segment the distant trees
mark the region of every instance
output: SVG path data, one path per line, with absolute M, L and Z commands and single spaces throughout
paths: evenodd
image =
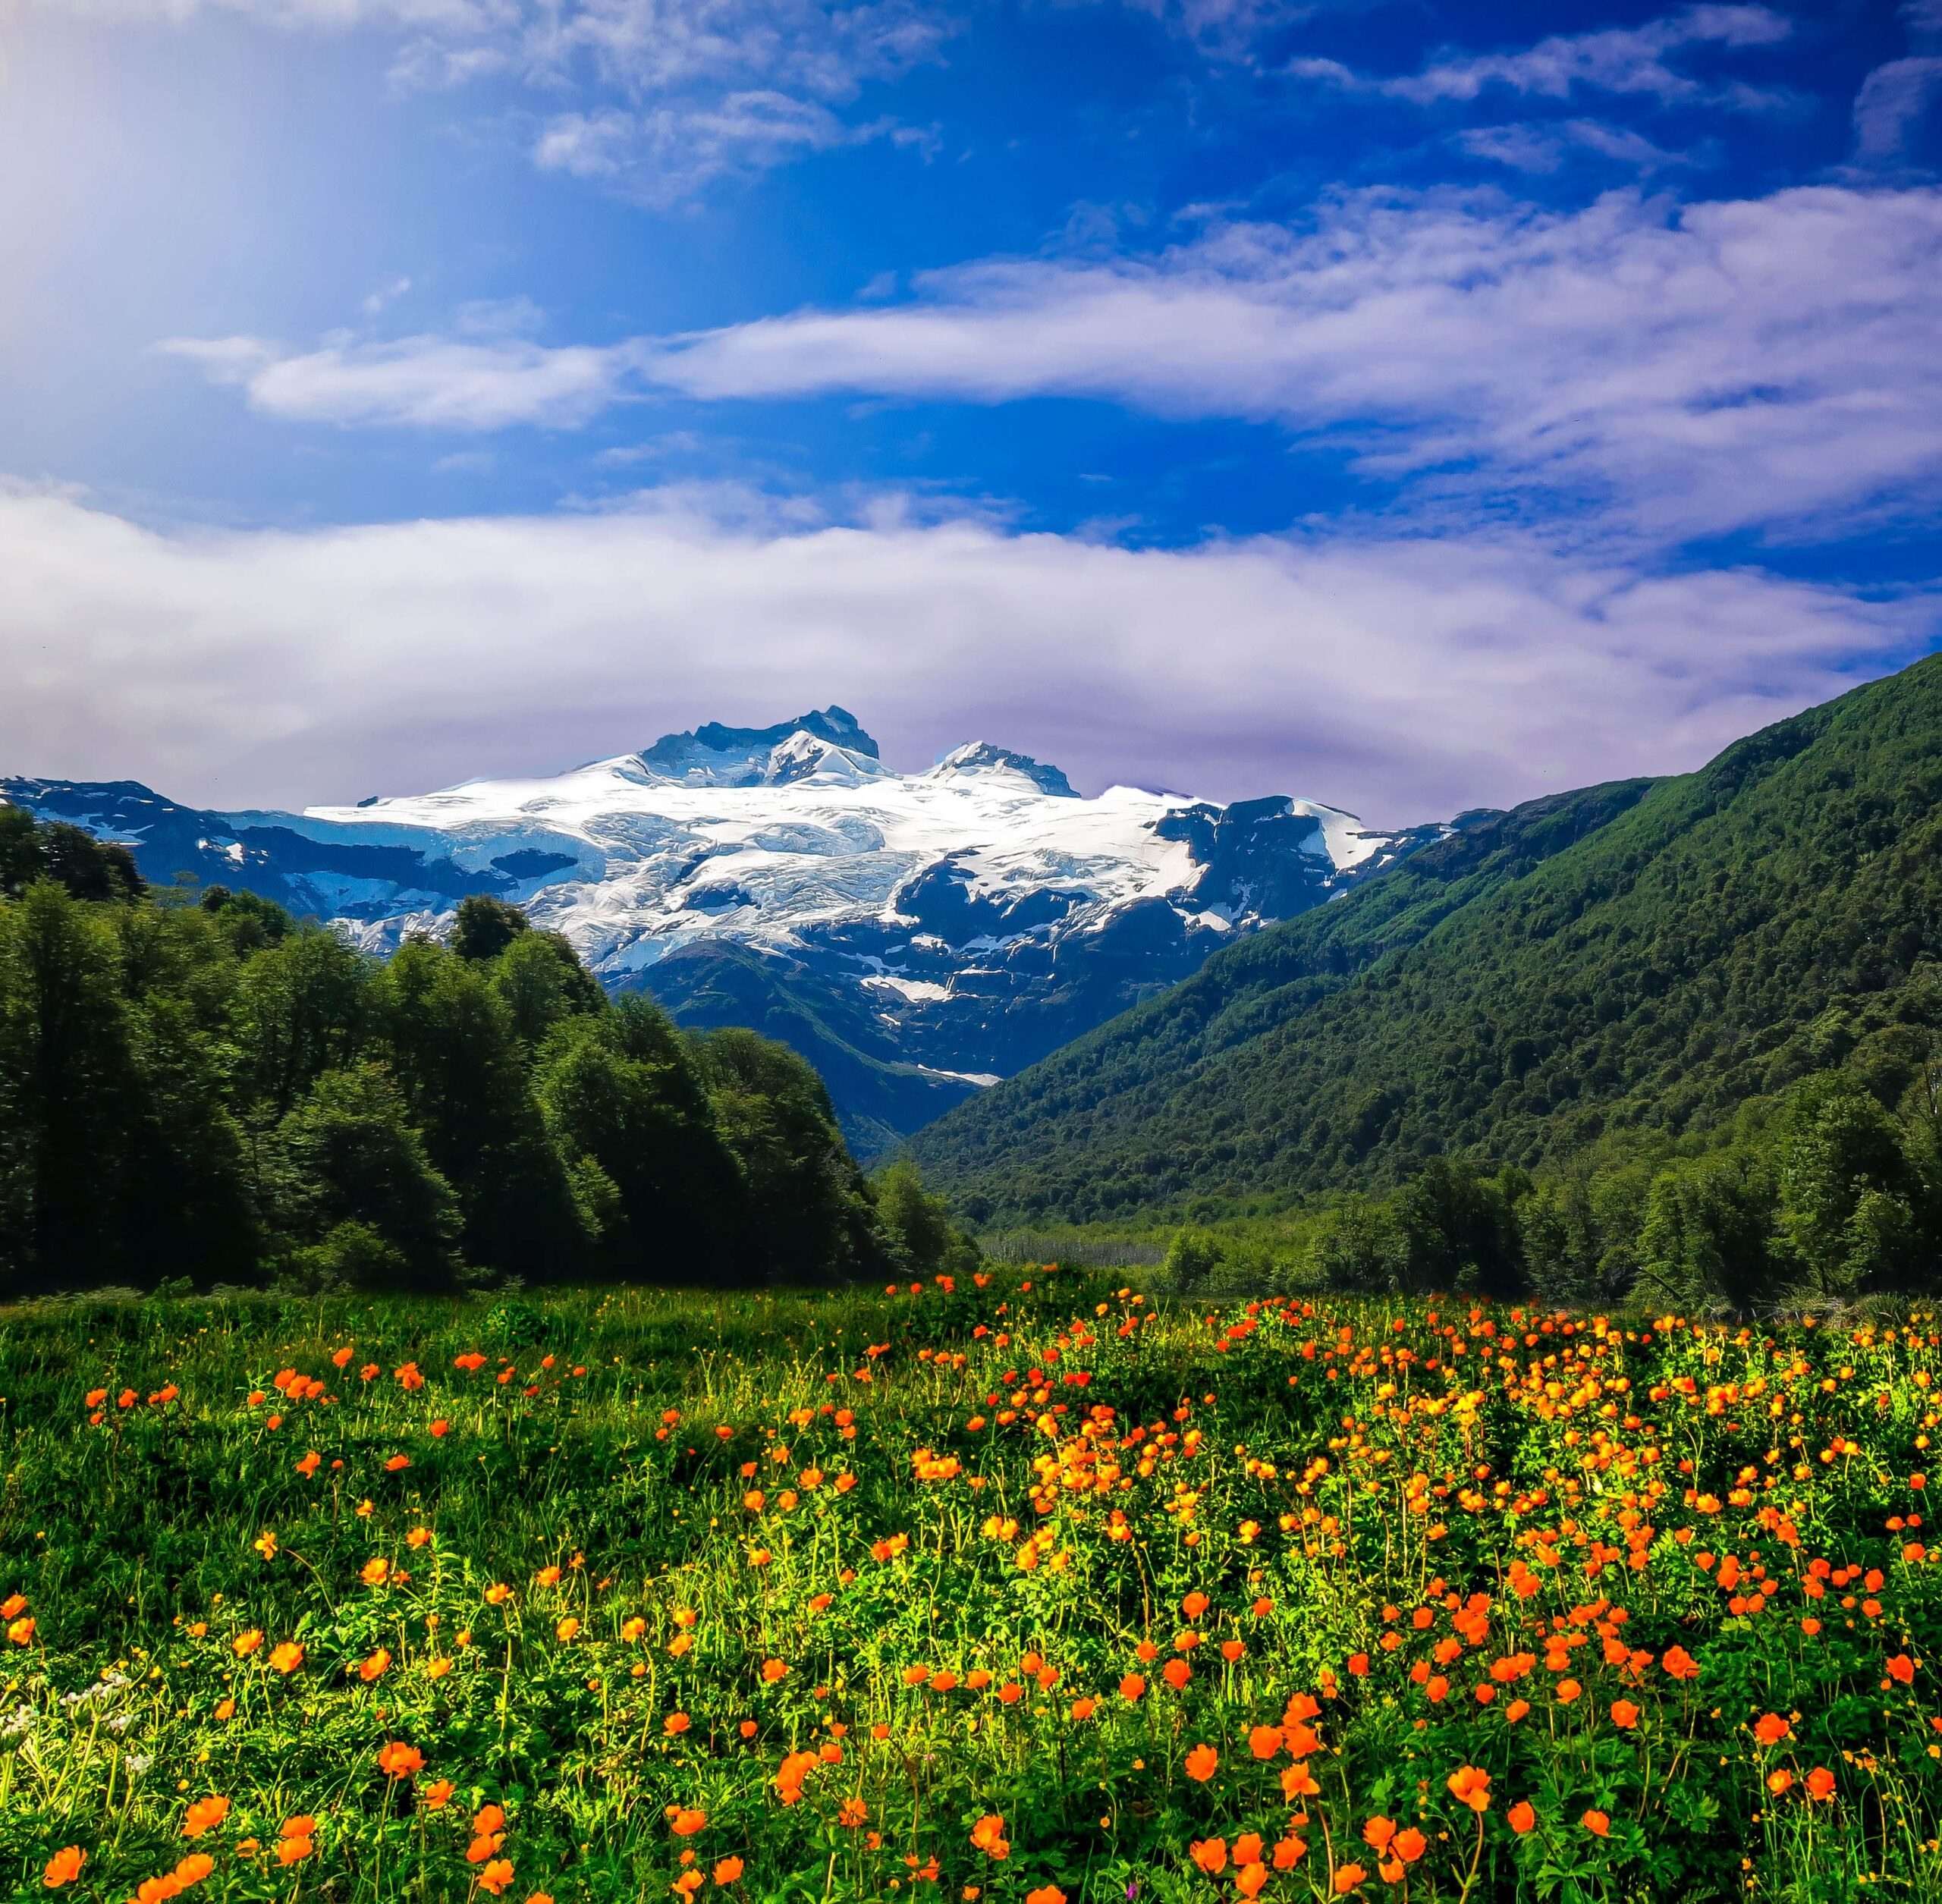
M 1670 1157 L 1648 1141 L 1608 1139 L 1595 1158 L 1563 1174 L 1534 1180 L 1520 1170 L 1489 1175 L 1472 1164 L 1438 1158 L 1389 1196 L 1347 1198 L 1325 1217 L 1311 1252 L 1312 1274 L 1334 1288 L 1381 1292 L 1431 1288 L 1522 1294 L 1565 1306 L 1629 1299 L 1688 1314 L 1742 1313 L 1768 1302 L 1810 1304 L 1933 1292 L 1942 1281 L 1942 1171 L 1937 1139 L 1942 1101 L 1942 1065 L 1919 1051 L 1900 1064 L 1824 1070 L 1798 1081 L 1770 1104 L 1749 1106 L 1715 1149 Z M 1900 1088 L 1897 1111 L 1878 1094 Z
M 448 945 L 414 938 L 382 964 L 256 896 L 212 886 L 191 902 L 147 892 L 124 850 L 0 807 L 0 1294 L 176 1279 L 430 1291 L 501 1277 L 806 1280 L 935 1269 L 966 1246 L 908 1167 L 869 1184 L 844 1148 L 820 1079 L 795 1054 L 745 1031 L 685 1037 L 646 998 L 611 1001 L 564 940 L 490 898 L 463 901 Z

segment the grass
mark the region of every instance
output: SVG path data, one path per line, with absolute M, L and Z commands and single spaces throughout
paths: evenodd
M 1942 1896 L 1942 1596 L 1924 1524 L 1938 1338 L 1933 1322 L 1760 1332 L 1420 1303 L 1160 1309 L 1092 1273 L 1017 1269 L 894 1293 L 719 1296 L 601 1290 L 488 1300 L 69 1303 L 0 1312 L 0 1893 L 278 1900 L 969 1899 L 1002 1904 L 1246 1898 L 1838 1899 Z

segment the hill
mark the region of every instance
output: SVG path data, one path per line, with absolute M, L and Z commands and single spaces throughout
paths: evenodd
M 1676 1138 L 1720 1129 L 1742 1104 L 1843 1060 L 1896 1064 L 1905 1028 L 1942 1020 L 1942 658 L 1934 657 L 1742 740 L 1692 775 L 1601 787 L 1530 803 L 1433 846 L 1335 902 L 1215 955 L 1196 976 L 951 1113 L 913 1142 L 912 1154 L 976 1220 L 1085 1221 L 1287 1192 L 1397 1183 L 1439 1155 L 1526 1165 L 1557 1162 L 1628 1130 Z

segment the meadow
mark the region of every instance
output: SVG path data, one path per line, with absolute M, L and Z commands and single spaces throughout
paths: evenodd
M 0 1892 L 20 1898 L 353 1900 L 953 1899 L 1030 1904 L 1249 1899 L 1830 1899 L 1942 1896 L 1942 1607 L 1925 1476 L 1942 1339 L 1931 1317 L 1758 1328 L 1447 1302 L 1160 1305 L 1097 1272 L 1013 1267 L 865 1293 L 701 1295 L 617 1290 L 465 1299 L 70 1302 L 0 1311 Z

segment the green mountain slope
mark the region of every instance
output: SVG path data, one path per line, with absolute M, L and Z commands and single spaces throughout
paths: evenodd
M 977 1219 L 1089 1221 L 1264 1192 L 1394 1183 L 1440 1153 L 1526 1164 L 1560 1158 L 1614 1130 L 1646 1125 L 1677 1134 L 1707 1129 L 1894 1022 L 1942 1020 L 1942 656 L 1736 743 L 1698 773 L 1658 782 L 1625 782 L 1532 803 L 1451 838 L 1347 898 L 1218 956 L 1196 976 L 941 1119 L 910 1146 L 927 1173 Z

